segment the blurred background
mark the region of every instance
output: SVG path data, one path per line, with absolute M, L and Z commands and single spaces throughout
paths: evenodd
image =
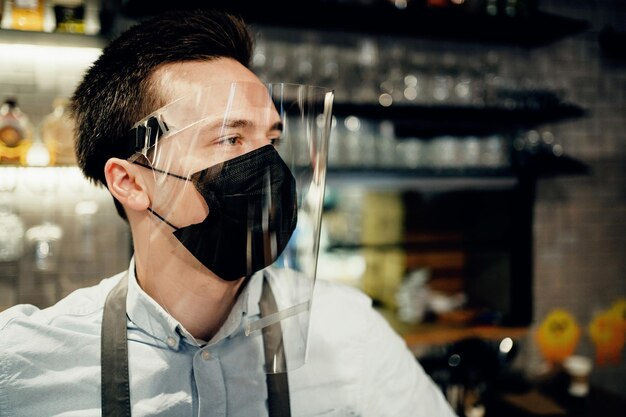
M 214 1 L 209 5 L 239 14 L 251 24 L 257 38 L 252 68 L 264 81 L 315 84 L 336 90 L 318 278 L 362 288 L 405 341 L 460 415 L 622 415 L 626 393 L 626 89 L 626 2 L 619 0 L 310 0 L 297 2 L 270 0 L 262 2 Z M 78 287 L 91 285 L 126 268 L 131 254 L 130 233 L 116 214 L 109 193 L 84 181 L 73 160 L 72 126 L 65 111 L 66 100 L 107 42 L 132 24 L 166 9 L 208 7 L 205 1 L 84 0 L 2 0 L 0 11 L 0 311 L 20 302 L 47 307 Z

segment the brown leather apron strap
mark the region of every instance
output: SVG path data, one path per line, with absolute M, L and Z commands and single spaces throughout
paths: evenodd
M 131 417 L 130 394 L 129 381 L 126 306 L 126 299 L 128 284 L 128 274 L 125 274 L 115 287 L 111 290 L 106 299 L 104 307 L 101 334 L 101 397 L 102 417 Z
M 270 417 L 291 417 L 288 381 L 287 373 L 271 373 L 276 369 L 286 369 L 286 362 L 282 334 L 281 323 L 278 322 L 263 328 L 262 332 L 264 344 L 266 379 L 268 394 L 268 409 Z M 264 277 L 261 298 L 259 305 L 262 317 L 265 317 L 278 311 L 276 302 L 267 278 Z

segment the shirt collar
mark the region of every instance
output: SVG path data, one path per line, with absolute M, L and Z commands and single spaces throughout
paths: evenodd
M 197 341 L 183 326 L 141 288 L 137 281 L 135 273 L 135 262 L 133 257 L 130 262 L 128 273 L 128 291 L 126 305 L 128 318 L 138 328 L 164 343 L 174 350 L 178 350 L 182 340 L 190 344 L 198 346 L 202 343 Z M 260 298 L 262 285 L 262 273 L 256 273 L 242 290 L 237 299 L 232 309 L 224 323 L 208 344 L 215 345 L 225 338 L 232 337 L 241 326 L 242 320 L 246 317 L 253 317 L 260 314 L 258 303 Z

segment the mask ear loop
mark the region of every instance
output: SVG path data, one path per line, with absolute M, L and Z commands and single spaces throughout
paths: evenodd
M 190 177 L 183 176 L 176 174 L 171 173 L 154 167 L 148 164 L 145 164 L 141 162 L 133 161 L 132 163 L 143 167 L 149 169 L 153 171 L 161 174 L 165 174 L 172 177 L 186 181 L 190 181 Z
M 167 124 L 161 115 L 153 115 L 135 125 L 129 133 L 130 139 L 134 139 L 135 154 L 136 158 L 131 157 L 130 162 L 156 172 L 177 178 L 189 182 L 189 178 L 158 169 L 153 167 L 146 155 L 150 150 L 157 145 L 158 141 L 161 137 L 170 131 Z M 179 227 L 177 227 L 164 218 L 150 207 L 146 208 L 160 220 L 175 230 L 179 230 Z M 141 163 L 138 159 L 142 159 Z
M 171 223 L 162 216 L 160 215 L 156 212 L 150 207 L 149 207 L 146 209 L 150 212 L 163 222 L 172 228 L 176 231 L 180 229 L 181 228 L 177 227 Z
M 189 177 L 186 177 L 175 174 L 170 173 L 166 171 L 155 168 L 147 164 L 142 163 L 135 160 L 130 163 L 132 163 L 153 171 L 186 181 L 190 181 Z M 175 230 L 179 230 L 180 228 L 174 225 L 159 214 L 150 207 L 146 208 L 150 212 L 163 222 Z

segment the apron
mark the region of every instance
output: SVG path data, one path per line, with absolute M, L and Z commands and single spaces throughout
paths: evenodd
M 128 274 L 126 274 L 110 292 L 105 301 L 101 334 L 101 385 L 102 417 L 131 417 L 131 410 L 128 361 L 126 299 L 128 284 Z M 287 373 L 266 374 L 266 380 L 268 396 L 268 411 L 269 417 L 290 417 L 290 406 Z M 284 365 L 285 361 L 280 323 L 276 323 L 262 329 L 263 342 L 267 369 L 272 369 L 272 362 L 278 360 Z M 262 316 L 266 316 L 277 311 L 276 302 L 267 280 L 264 278 L 261 299 L 259 304 Z

